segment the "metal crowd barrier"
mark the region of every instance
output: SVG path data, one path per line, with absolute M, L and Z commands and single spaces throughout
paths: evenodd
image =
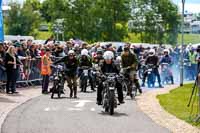
M 19 67 L 18 72 L 17 86 L 18 85 L 23 85 L 27 86 L 40 85 L 42 80 L 41 71 L 41 57 L 37 57 L 36 59 L 31 59 L 21 60 L 23 64 L 23 65 Z M 6 84 L 6 72 L 4 67 L 2 66 L 0 66 L 0 90 L 4 89 Z M 54 62 L 60 59 L 60 57 L 51 57 L 52 61 Z M 52 72 L 52 76 L 54 71 L 54 69 Z

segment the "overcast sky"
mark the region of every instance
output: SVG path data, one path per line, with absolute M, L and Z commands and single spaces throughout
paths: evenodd
M 189 12 L 196 13 L 200 13 L 200 0 L 185 0 L 185 10 Z M 182 0 L 173 0 L 175 4 L 177 4 L 179 7 L 180 12 L 182 9 Z
M 200 0 L 184 0 L 186 1 L 185 6 L 185 10 L 189 12 L 196 13 L 200 13 Z M 179 6 L 179 9 L 181 12 L 182 8 L 181 10 L 182 5 L 181 7 L 182 0 L 172 0 L 173 2 Z M 14 1 L 18 1 L 22 3 L 22 2 L 26 0 L 3 0 L 3 2 Z M 40 0 L 42 1 L 44 0 Z

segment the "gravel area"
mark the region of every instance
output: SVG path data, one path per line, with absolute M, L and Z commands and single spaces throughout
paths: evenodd
M 141 110 L 147 115 L 156 123 L 162 126 L 167 128 L 174 133 L 200 133 L 200 129 L 197 128 L 189 124 L 184 121 L 179 119 L 167 112 L 161 107 L 157 98 L 155 97 L 160 94 L 164 94 L 169 93 L 169 91 L 178 87 L 178 85 L 173 85 L 171 86 L 166 86 L 166 87 L 161 89 L 157 89 L 150 91 L 145 92 L 145 93 L 137 98 L 137 103 Z

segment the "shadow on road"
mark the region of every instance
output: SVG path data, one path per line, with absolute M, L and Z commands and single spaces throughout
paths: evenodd
M 62 96 L 64 97 L 57 98 L 59 97 L 55 97 L 51 100 L 56 100 L 67 99 L 71 99 L 73 98 Z M 49 98 L 51 99 L 50 96 Z
M 16 102 L 9 99 L 0 97 L 0 102 L 3 103 L 16 103 Z
M 102 112 L 98 114 L 105 116 L 118 117 L 128 117 L 128 114 L 124 113 L 115 112 L 113 113 L 115 114 L 111 115 L 107 112 L 102 111 Z

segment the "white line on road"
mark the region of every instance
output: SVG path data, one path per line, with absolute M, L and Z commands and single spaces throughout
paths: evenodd
M 80 108 L 68 108 L 69 111 L 82 111 L 82 109 Z
M 77 103 L 79 104 L 75 105 L 76 108 L 80 108 L 84 107 L 86 103 L 90 103 L 94 101 L 86 100 L 78 100 L 76 101 L 71 102 L 73 103 Z
M 50 111 L 50 108 L 48 107 L 43 110 L 47 112 Z
M 95 108 L 91 108 L 90 110 L 94 112 L 95 110 Z

